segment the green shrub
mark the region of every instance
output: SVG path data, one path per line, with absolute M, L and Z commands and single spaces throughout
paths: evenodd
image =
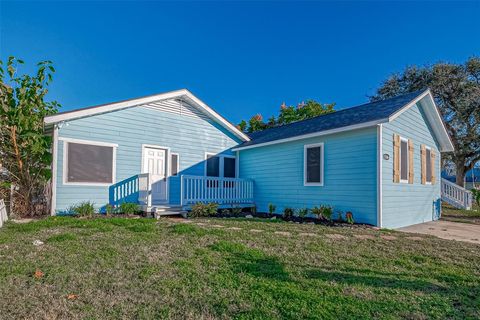
M 333 213 L 333 208 L 330 206 L 325 205 L 325 206 L 320 207 L 322 208 L 322 215 L 326 220 L 331 221 Z
M 270 203 L 269 202 L 268 209 L 269 207 L 269 212 L 270 214 L 274 214 L 276 210 L 276 206 L 274 204 Z
M 95 212 L 94 203 L 89 201 L 85 201 L 73 206 L 68 210 L 76 215 L 83 217 L 91 217 L 93 216 Z
M 241 214 L 242 212 L 242 208 L 238 206 L 232 206 L 232 213 L 236 215 Z
M 314 214 L 319 220 L 322 216 L 322 214 L 323 210 L 322 207 L 319 207 L 315 206 L 315 207 L 311 209 L 312 214 Z
M 318 219 L 325 219 L 329 221 L 332 219 L 333 211 L 333 207 L 326 205 L 322 205 L 319 207 L 315 206 L 315 207 L 311 209 L 312 213 L 317 216 Z
M 228 209 L 224 209 L 220 212 L 225 215 L 230 215 L 230 210 Z
M 354 224 L 353 213 L 349 211 L 347 212 L 346 213 L 346 219 L 347 223 L 352 224 Z
M 105 213 L 108 215 L 110 215 L 114 213 L 114 207 L 110 204 L 109 203 L 105 205 Z
M 287 219 L 291 219 L 293 217 L 294 213 L 294 209 L 287 207 L 285 207 L 284 210 L 283 214 L 283 218 Z
M 190 216 L 195 217 L 201 217 L 214 216 L 217 214 L 218 210 L 218 204 L 213 202 L 205 204 L 200 202 L 193 205 L 191 210 L 190 212 Z
M 308 208 L 301 208 L 297 210 L 297 213 L 299 217 L 304 218 L 308 213 Z
M 474 199 L 478 207 L 479 205 L 480 207 L 480 189 L 472 189 L 471 191 Z
M 118 210 L 121 213 L 129 215 L 131 214 L 135 214 L 139 212 L 139 208 L 137 204 L 136 203 L 122 202 Z

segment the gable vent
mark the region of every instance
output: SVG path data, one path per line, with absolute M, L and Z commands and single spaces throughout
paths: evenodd
M 196 108 L 182 101 L 175 100 L 167 100 L 155 102 L 147 104 L 140 106 L 146 108 L 164 112 L 166 112 L 183 116 L 195 118 L 200 118 L 208 121 L 210 118 L 205 114 L 200 111 Z

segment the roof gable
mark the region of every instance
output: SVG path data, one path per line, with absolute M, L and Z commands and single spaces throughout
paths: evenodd
M 44 118 L 44 123 L 47 125 L 51 125 L 56 123 L 95 115 L 133 107 L 149 105 L 164 101 L 176 99 L 175 100 L 183 101 L 189 105 L 194 107 L 239 138 L 243 141 L 250 141 L 249 137 L 198 98 L 186 89 L 181 89 L 164 93 L 127 100 L 106 104 L 90 107 L 59 113 Z
M 447 133 L 440 115 L 429 90 L 418 91 L 402 95 L 389 99 L 373 102 L 350 108 L 340 110 L 333 113 L 268 129 L 250 134 L 251 140 L 244 143 L 234 150 L 238 150 L 268 145 L 311 137 L 329 134 L 372 126 L 393 121 L 397 117 L 402 113 L 417 103 L 420 102 L 439 142 L 442 147 L 441 151 L 453 151 L 453 146 Z

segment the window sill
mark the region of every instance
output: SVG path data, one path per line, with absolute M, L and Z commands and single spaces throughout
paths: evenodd
M 323 183 L 304 183 L 305 188 L 306 187 L 315 186 L 319 187 L 317 186 L 323 186 Z
M 79 182 L 65 182 L 64 180 L 63 185 L 72 186 L 97 186 L 106 187 L 111 186 L 116 183 L 97 183 Z

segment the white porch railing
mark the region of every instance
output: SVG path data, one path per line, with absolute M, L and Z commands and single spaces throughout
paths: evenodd
M 181 175 L 181 205 L 186 206 L 201 202 L 205 203 L 214 202 L 220 205 L 231 204 L 253 204 L 254 200 L 253 195 L 253 180 L 236 178 L 221 178 L 200 176 Z
M 457 208 L 469 210 L 472 208 L 473 197 L 470 191 L 458 185 L 447 180 L 442 178 L 441 181 L 441 199 L 446 202 Z
M 150 178 L 150 174 L 148 173 L 138 174 L 138 203 L 141 205 L 145 205 L 149 207 L 150 207 L 152 202 L 151 199 L 151 191 Z

